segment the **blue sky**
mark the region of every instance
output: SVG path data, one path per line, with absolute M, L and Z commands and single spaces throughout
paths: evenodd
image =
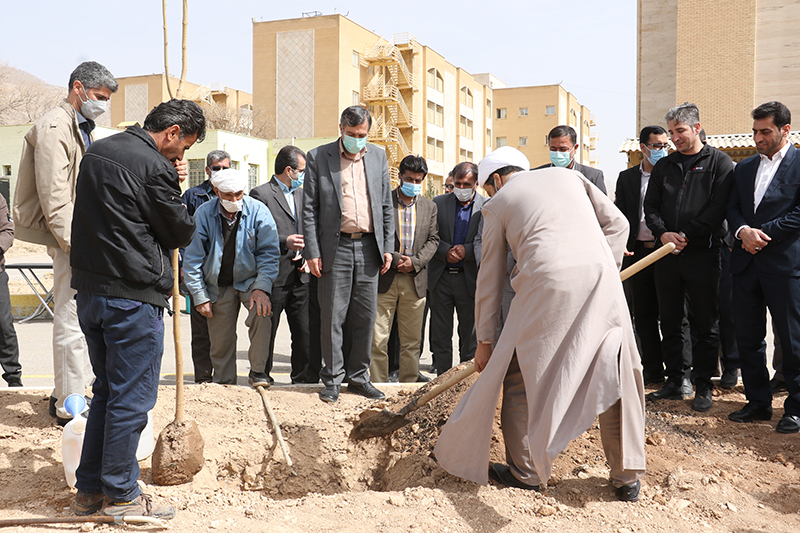
M 636 137 L 636 1 L 576 0 L 569 2 L 546 2 L 539 0 L 480 2 L 473 0 L 450 2 L 410 0 L 395 3 L 355 1 L 280 2 L 249 0 L 229 0 L 225 2 L 189 0 L 188 80 L 202 84 L 219 83 L 252 92 L 252 20 L 276 20 L 300 17 L 302 12 L 319 11 L 326 15 L 338 13 L 388 39 L 395 33 L 409 32 L 453 63 L 471 73 L 490 72 L 510 86 L 562 84 L 596 115 L 600 162 L 610 189 L 619 171 L 625 169 L 625 157 L 616 152 L 624 138 Z M 92 59 L 104 64 L 118 77 L 163 72 L 163 53 L 161 1 L 153 0 L 97 2 L 93 0 L 65 3 L 46 0 L 8 3 L 4 8 L 3 45 L 0 49 L 0 60 L 34 75 L 53 85 L 66 86 L 70 72 L 79 62 Z M 180 75 L 181 0 L 168 0 L 168 22 L 171 74 Z

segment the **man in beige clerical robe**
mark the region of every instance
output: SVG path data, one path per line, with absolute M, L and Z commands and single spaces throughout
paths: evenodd
M 484 208 L 483 252 L 476 292 L 476 327 L 479 344 L 474 361 L 482 375 L 460 401 L 441 434 L 434 453 L 443 468 L 454 475 L 486 485 L 489 474 L 497 483 L 538 491 L 547 484 L 555 458 L 575 438 L 588 429 L 599 414 L 604 451 L 611 469 L 610 478 L 620 501 L 636 501 L 645 467 L 643 379 L 619 272 L 628 231 L 626 218 L 600 190 L 578 173 L 567 169 L 549 168 L 503 176 L 481 174 L 482 184 L 491 176 L 497 191 Z M 489 464 L 492 424 L 502 384 L 504 394 L 501 415 L 508 465 Z M 498 329 L 507 261 L 507 244 L 518 262 L 510 278 L 516 294 L 499 338 Z

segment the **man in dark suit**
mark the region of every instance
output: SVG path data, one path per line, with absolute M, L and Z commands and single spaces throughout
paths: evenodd
M 303 183 L 306 164 L 305 153 L 297 146 L 287 145 L 280 149 L 275 161 L 275 174 L 269 182 L 251 190 L 250 196 L 266 204 L 273 216 L 277 227 L 280 247 L 279 272 L 272 288 L 271 298 L 272 306 L 272 326 L 266 371 L 269 379 L 273 364 L 275 335 L 278 329 L 281 312 L 285 310 L 291 333 L 291 383 L 305 383 L 309 362 L 309 292 L 307 267 L 301 255 L 304 244 L 302 230 L 303 192 L 300 188 Z
M 641 163 L 620 173 L 616 186 L 615 204 L 625 215 L 628 220 L 630 227 L 623 267 L 627 267 L 655 251 L 654 235 L 644 222 L 643 202 L 652 170 L 656 162 L 668 154 L 669 144 L 666 131 L 658 125 L 643 127 L 640 134 L 640 148 L 644 157 Z M 664 383 L 664 366 L 659 328 L 658 302 L 654 277 L 654 267 L 642 271 L 625 282 L 630 290 L 634 317 L 635 330 L 639 340 L 644 379 L 645 384 L 652 383 Z
M 319 278 L 318 289 L 321 329 L 321 348 L 324 365 L 320 375 L 325 386 L 319 398 L 326 402 L 337 402 L 341 383 L 347 378 L 349 391 L 374 399 L 384 398 L 384 394 L 371 384 L 368 373 L 373 330 L 376 314 L 378 275 L 388 270 L 391 264 L 394 239 L 394 219 L 387 159 L 384 149 L 366 143 L 371 121 L 370 113 L 361 106 L 350 106 L 343 111 L 340 122 L 340 140 L 315 148 L 308 153 L 306 168 L 304 218 L 304 252 L 311 274 Z M 343 334 L 346 330 L 350 348 L 347 369 L 344 364 Z
M 731 271 L 733 275 L 733 300 L 737 342 L 741 361 L 742 377 L 748 402 L 743 408 L 730 414 L 729 419 L 739 422 L 772 419 L 772 400 L 765 354 L 766 308 L 768 308 L 783 349 L 783 372 L 788 392 L 784 405 L 784 413 L 775 430 L 782 433 L 800 432 L 800 263 L 797 259 L 800 249 L 800 153 L 789 141 L 791 114 L 785 105 L 773 101 L 761 105 L 753 111 L 753 135 L 759 154 L 746 159 L 737 165 L 727 214 L 730 227 L 737 239 L 731 258 Z
M 427 284 L 427 265 L 436 251 L 439 243 L 436 205 L 421 194 L 428 168 L 424 158 L 410 154 L 401 161 L 399 169 L 401 185 L 391 193 L 395 210 L 395 235 L 391 268 L 379 278 L 377 310 L 377 317 L 374 328 L 370 374 L 373 381 L 384 382 L 388 380 L 389 364 L 387 350 L 393 316 L 397 316 L 397 327 L 400 347 L 399 360 L 399 382 L 416 382 L 421 379 L 419 372 L 420 343 Z
M 538 169 L 556 166 L 571 169 L 581 173 L 586 178 L 600 189 L 603 193 L 607 194 L 607 190 L 605 185 L 603 172 L 598 169 L 580 164 L 575 161 L 579 146 L 575 129 L 570 126 L 564 125 L 559 125 L 552 129 L 548 135 L 548 140 L 551 163 L 543 165 L 536 168 Z
M 459 349 L 460 362 L 464 362 L 474 357 L 477 344 L 474 326 L 474 299 L 478 267 L 474 252 L 474 241 L 481 220 L 480 211 L 486 199 L 476 192 L 478 168 L 473 162 L 461 162 L 453 169 L 454 193 L 437 196 L 434 200 L 438 210 L 439 244 L 437 252 L 428 267 L 428 287 L 430 298 L 429 307 L 431 312 L 429 335 L 434 365 L 439 376 L 452 367 L 453 311 L 457 311 L 458 319 Z

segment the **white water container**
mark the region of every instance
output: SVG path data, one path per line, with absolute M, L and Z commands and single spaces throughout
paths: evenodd
M 82 448 L 86 426 L 86 419 L 80 414 L 86 409 L 86 401 L 82 394 L 72 394 L 65 399 L 64 408 L 72 415 L 72 419 L 64 428 L 62 438 L 62 461 L 64 469 L 66 481 L 70 487 L 75 488 L 76 478 L 75 473 L 80 463 Z
M 152 411 L 147 412 L 147 424 L 141 434 L 137 449 L 136 456 L 137 461 L 141 461 L 149 457 L 153 453 L 155 445 L 154 434 L 154 424 Z

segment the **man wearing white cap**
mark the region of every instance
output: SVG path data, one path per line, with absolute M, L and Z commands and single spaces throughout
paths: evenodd
M 243 194 L 247 183 L 247 173 L 234 169 L 225 169 L 213 173 L 210 181 L 217 197 L 199 207 L 195 213 L 196 233 L 184 256 L 184 280 L 198 312 L 208 319 L 214 383 L 235 384 L 237 380 L 236 357 L 236 325 L 240 303 L 249 309 L 246 325 L 249 329 L 250 345 L 248 353 L 250 364 L 249 381 L 251 385 L 269 382 L 266 372 L 271 331 L 271 310 L 270 293 L 279 269 L 279 240 L 274 220 L 266 205 Z
M 550 476 L 554 459 L 575 438 L 591 427 L 599 414 L 603 445 L 618 500 L 637 501 L 645 468 L 643 383 L 632 328 L 619 275 L 628 229 L 626 218 L 599 189 L 575 171 L 559 168 L 502 174 L 505 166 L 519 166 L 517 156 L 491 159 L 479 168 L 479 183 L 494 195 L 482 210 L 485 222 L 482 259 L 477 282 L 475 320 L 478 343 L 474 363 L 482 375 L 460 401 L 442 432 L 434 452 L 440 465 L 451 474 L 486 485 L 490 476 L 498 484 L 530 490 L 543 490 Z M 501 419 L 508 465 L 489 463 L 492 428 L 501 387 L 503 392 Z M 509 248 L 518 262 L 510 277 L 515 293 L 502 334 L 497 334 Z

